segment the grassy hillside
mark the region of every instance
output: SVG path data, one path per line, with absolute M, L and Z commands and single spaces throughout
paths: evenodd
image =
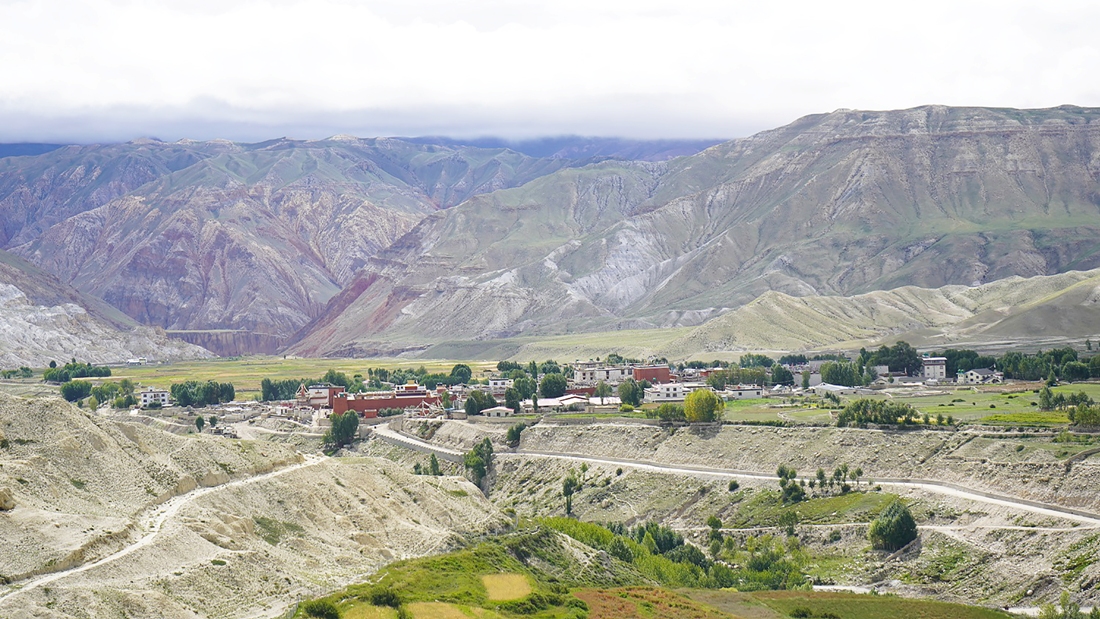
M 787 617 L 849 617 L 857 619 L 892 616 L 932 619 L 992 619 L 1009 617 L 998 611 L 941 602 L 880 596 L 804 591 L 761 591 L 742 594 L 733 589 L 669 589 L 665 583 L 647 578 L 629 565 L 562 534 L 540 529 L 490 539 L 471 547 L 439 556 L 394 563 L 375 575 L 368 584 L 355 585 L 321 599 L 301 603 L 295 618 L 306 619 L 312 616 L 307 611 L 330 605 L 345 619 L 395 619 L 401 616 L 422 619 L 477 617 L 487 618 L 532 617 L 543 619 L 628 619 L 659 618 L 696 619 L 765 619 Z

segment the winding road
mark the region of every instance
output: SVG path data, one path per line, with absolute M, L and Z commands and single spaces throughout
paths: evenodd
M 61 579 L 111 563 L 152 544 L 162 532 L 164 524 L 179 512 L 181 508 L 198 498 L 210 493 L 272 479 L 307 467 L 314 466 L 326 460 L 323 456 L 305 455 L 302 462 L 252 477 L 231 481 L 221 485 L 199 488 L 187 493 L 176 496 L 150 509 L 139 518 L 139 527 L 146 532 L 137 540 L 112 554 L 97 560 L 67 569 L 38 576 L 9 585 L 10 589 L 0 594 L 0 604 L 18 595 Z
M 1074 508 L 1055 505 L 994 493 L 971 489 L 961 485 L 943 481 L 907 478 L 874 478 L 877 485 L 923 490 L 934 493 L 1002 507 L 1007 507 L 1040 515 L 1071 520 L 1093 527 L 1100 527 L 1100 514 Z M 732 479 L 752 479 L 775 480 L 775 474 L 741 470 L 691 465 L 674 465 L 650 461 L 607 457 L 599 457 L 583 454 L 526 450 L 521 450 L 514 452 L 502 452 L 494 455 L 500 458 L 546 458 L 584 463 L 623 466 L 654 472 Z M 433 452 L 452 461 L 462 456 L 461 452 L 443 447 L 397 432 L 381 424 L 372 429 L 379 437 L 388 442 L 424 452 Z

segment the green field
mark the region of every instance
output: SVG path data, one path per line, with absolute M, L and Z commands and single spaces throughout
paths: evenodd
M 846 619 L 879 619 L 893 617 L 909 619 L 1004 619 L 1012 616 L 1000 611 L 984 608 L 927 600 L 907 599 L 897 597 L 847 593 L 791 591 L 772 591 L 747 594 L 725 591 L 690 591 L 685 594 L 692 599 L 722 610 L 734 616 L 767 619 L 792 616 L 796 609 L 806 609 L 815 617 L 832 615 Z
M 869 396 L 876 398 L 892 397 L 895 401 L 910 404 L 922 413 L 927 413 L 933 418 L 940 414 L 953 417 L 957 422 L 976 423 L 991 425 L 1048 426 L 1068 424 L 1069 420 L 1064 411 L 1039 411 L 1038 404 L 1040 383 L 1023 383 L 985 387 L 977 391 L 971 388 L 942 388 L 946 393 L 934 395 L 911 395 L 898 394 Z M 1100 401 L 1100 383 L 1076 383 L 1054 387 L 1052 392 L 1068 395 L 1083 391 L 1095 400 Z
M 495 362 L 465 362 L 441 360 L 349 359 L 287 358 L 271 356 L 248 356 L 250 357 L 201 360 L 159 365 L 133 366 L 116 368 L 111 379 L 129 378 L 140 384 L 166 388 L 171 384 L 189 380 L 229 382 L 235 384 L 238 399 L 248 399 L 259 391 L 262 378 L 281 379 L 314 378 L 322 376 L 329 368 L 352 375 L 357 373 L 366 374 L 367 368 L 414 369 L 422 366 L 430 373 L 448 373 L 456 363 L 468 363 L 474 371 L 474 378 L 486 378 L 495 372 Z

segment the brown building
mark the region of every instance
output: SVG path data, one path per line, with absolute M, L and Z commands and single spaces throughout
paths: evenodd
M 662 384 L 671 382 L 671 375 L 670 368 L 666 365 L 656 365 L 652 366 L 637 366 L 632 368 L 632 375 L 635 381 L 640 382 L 644 380 L 648 381 L 652 384 Z
M 363 418 L 376 418 L 382 409 L 403 409 L 425 405 L 441 405 L 442 399 L 438 393 L 429 391 L 425 388 L 414 383 L 399 386 L 393 391 L 360 393 L 356 394 L 339 393 L 333 398 L 333 414 L 342 414 L 350 409 L 359 413 Z

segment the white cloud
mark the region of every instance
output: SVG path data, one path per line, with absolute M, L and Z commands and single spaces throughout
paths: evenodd
M 338 132 L 362 134 L 494 134 L 518 137 L 552 133 L 610 134 L 643 137 L 726 137 L 781 124 L 801 115 L 844 107 L 875 109 L 906 107 L 927 103 L 1029 107 L 1063 104 L 1100 105 L 1100 49 L 1092 25 L 1100 22 L 1100 8 L 1084 2 L 923 2 L 901 7 L 879 2 L 580 1 L 310 0 L 226 1 L 0 0 L 0 139 L 125 139 L 137 134 L 258 139 L 280 134 L 312 138 Z

